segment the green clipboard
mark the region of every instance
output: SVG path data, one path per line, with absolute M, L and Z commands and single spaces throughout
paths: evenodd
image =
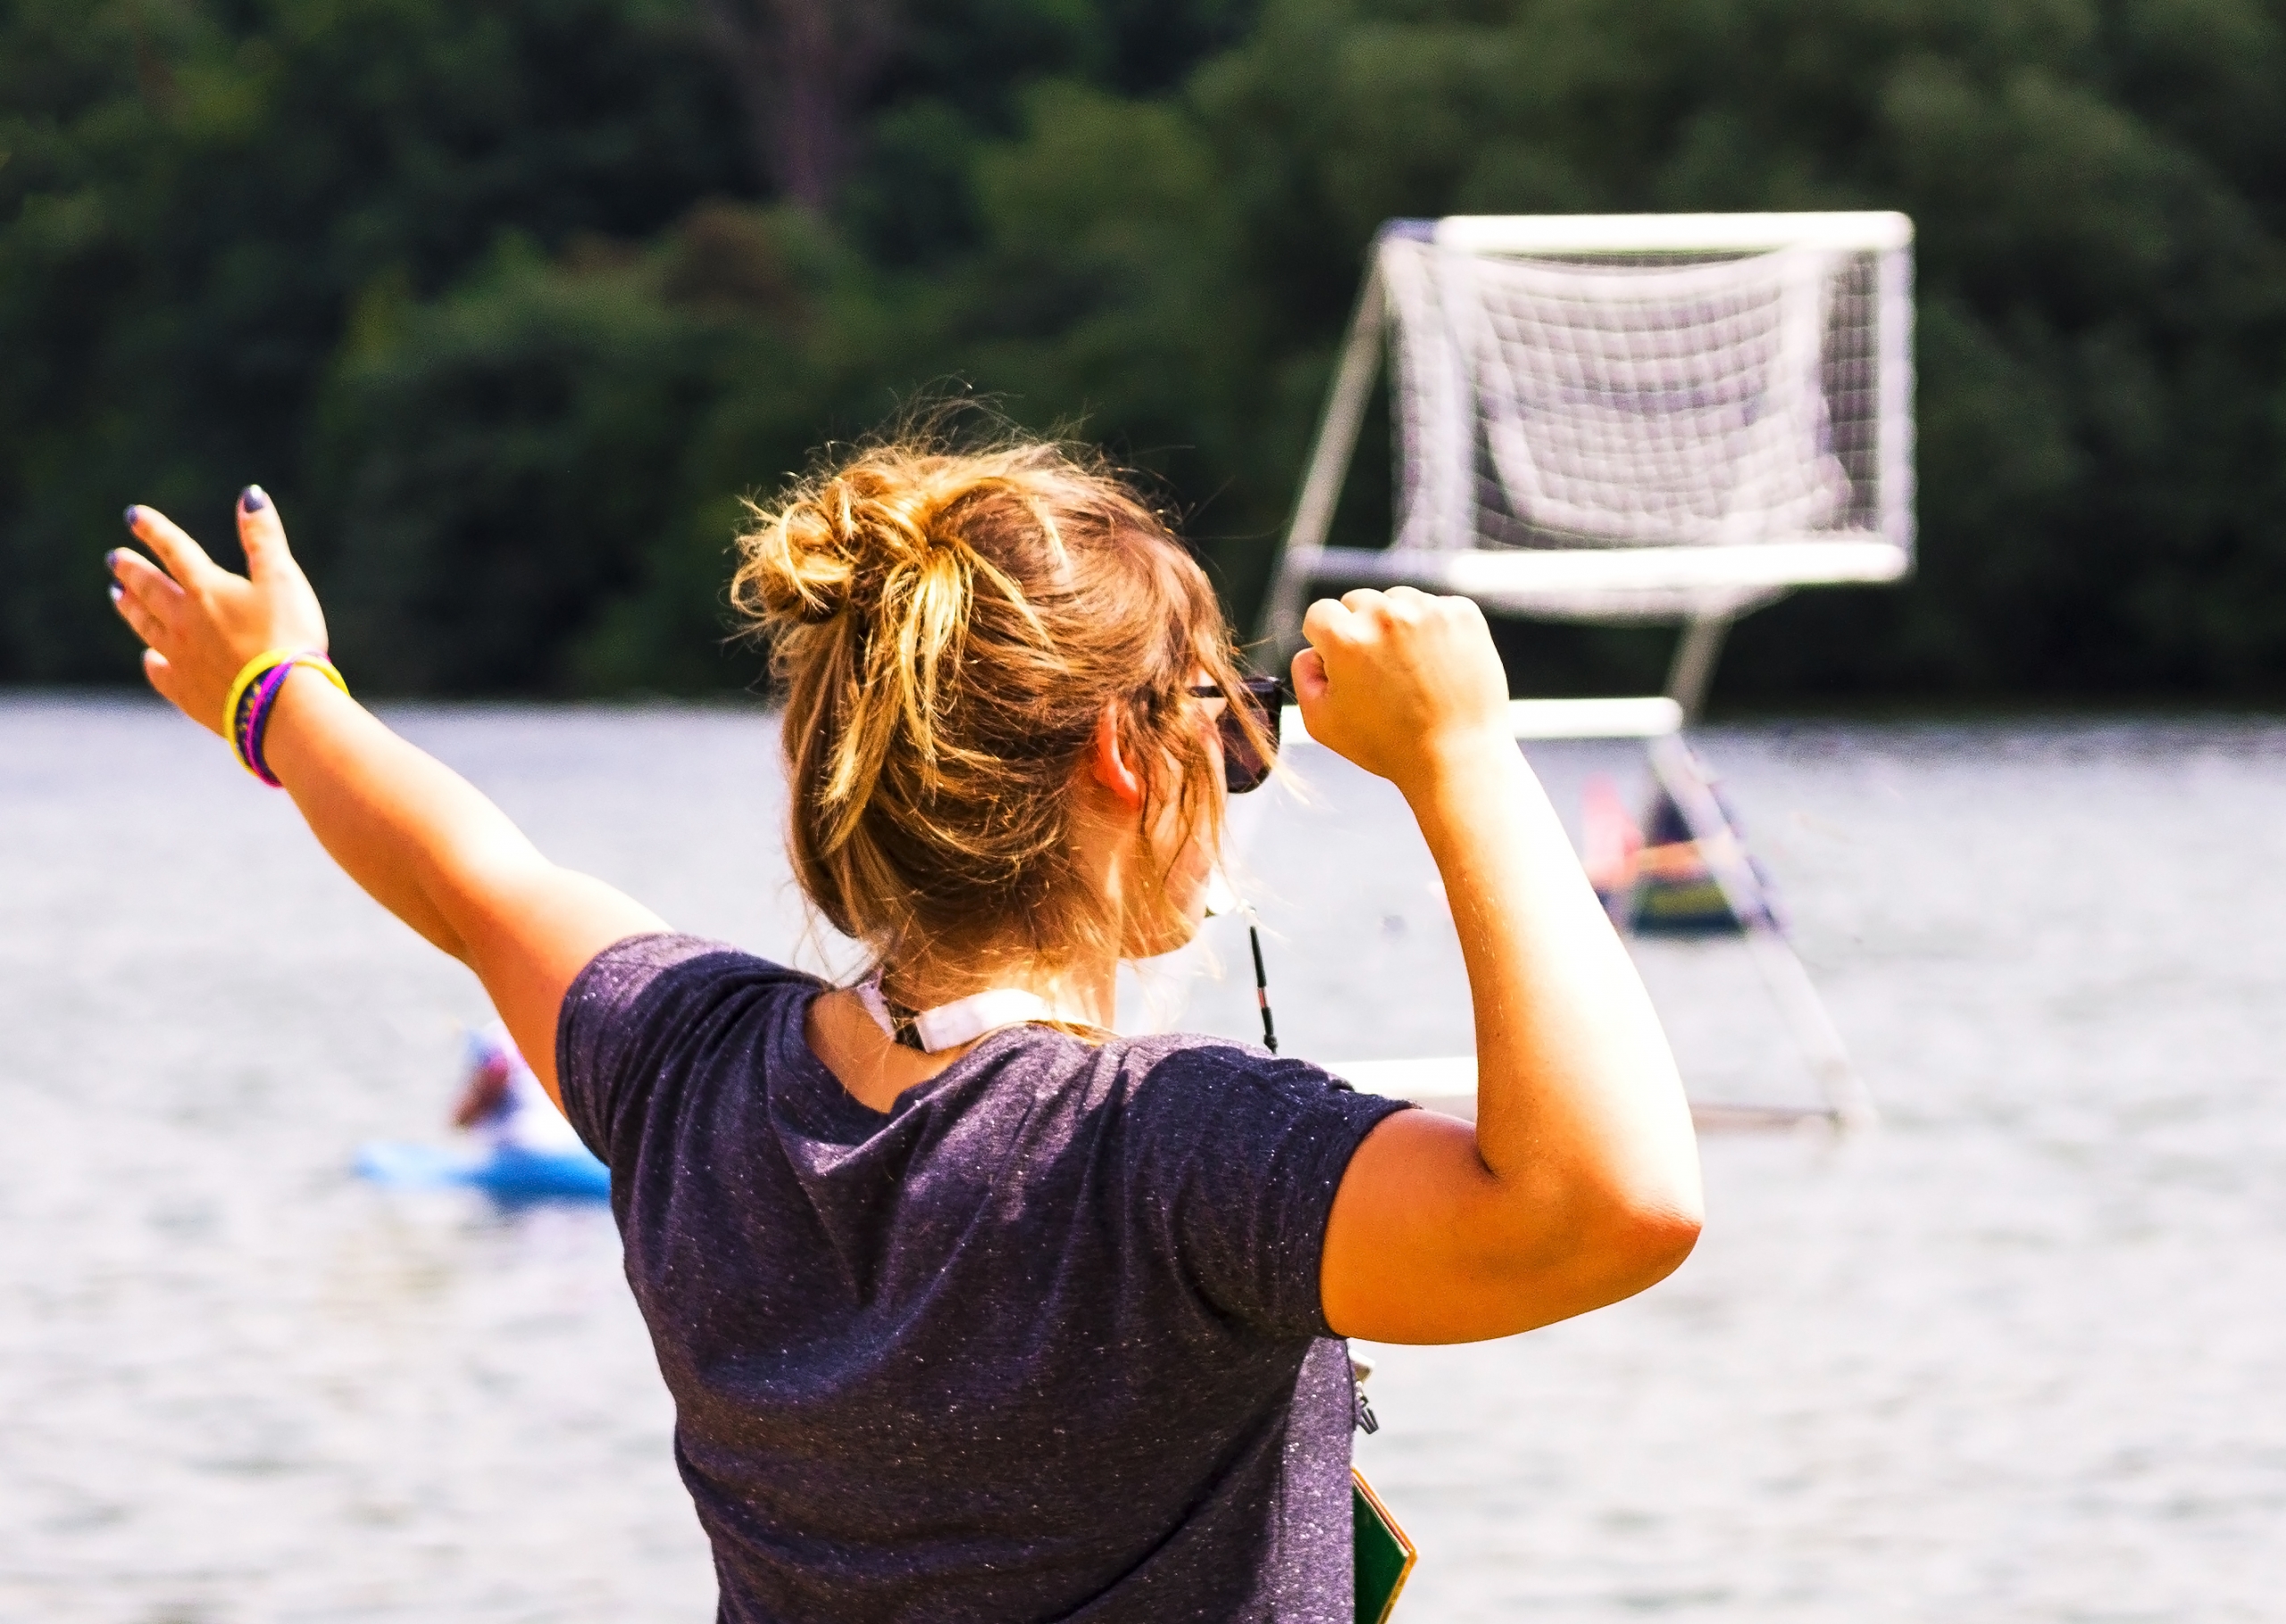
M 1386 1624 L 1417 1559 L 1417 1550 L 1359 1472 L 1353 1467 L 1353 1505 L 1356 1616 L 1358 1624 Z

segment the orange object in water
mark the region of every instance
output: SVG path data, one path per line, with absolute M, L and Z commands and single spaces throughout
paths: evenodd
M 1736 934 L 1745 928 L 1677 807 L 1664 792 L 1655 792 L 1646 829 L 1636 821 L 1611 778 L 1593 774 L 1586 782 L 1583 798 L 1582 865 L 1598 895 L 1620 928 L 1639 935 L 1693 936 Z M 1774 905 L 1760 867 L 1747 860 L 1755 884 L 1751 899 L 1758 911 L 1775 920 Z M 1717 799 L 1725 825 L 1717 838 L 1737 840 L 1736 822 Z
M 1590 883 L 1607 908 L 1627 895 L 1635 883 L 1638 858 L 1644 845 L 1644 836 L 1611 778 L 1598 773 L 1587 779 L 1583 800 L 1582 863 Z

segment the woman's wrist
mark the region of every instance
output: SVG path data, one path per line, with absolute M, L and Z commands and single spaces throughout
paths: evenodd
M 1422 804 L 1459 793 L 1465 794 L 1504 779 L 1523 763 L 1514 738 L 1505 728 L 1479 727 L 1456 729 L 1423 737 L 1408 754 L 1412 758 L 1404 775 L 1391 780 L 1418 812 Z
M 286 787 L 285 779 L 293 775 L 296 760 L 305 758 L 312 728 L 323 726 L 322 714 L 333 702 L 351 701 L 346 688 L 313 666 L 297 662 L 288 669 L 272 698 L 258 747 L 259 759 L 270 776 L 264 780 Z

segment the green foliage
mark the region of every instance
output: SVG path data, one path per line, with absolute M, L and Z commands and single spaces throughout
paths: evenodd
M 506 246 L 491 267 L 436 304 L 409 312 L 345 363 L 325 402 L 319 465 L 340 520 L 330 550 L 311 559 L 332 584 L 340 654 L 384 687 L 415 691 L 541 691 L 566 687 L 599 607 L 638 590 L 639 563 L 682 514 L 653 496 L 680 459 L 685 425 L 717 386 L 705 326 L 644 295 L 632 271 L 561 271 Z
M 132 668 L 103 610 L 96 562 L 123 501 L 154 500 L 209 528 L 246 478 L 279 491 L 335 607 L 344 656 L 385 688 L 442 692 L 690 691 L 749 680 L 753 656 L 725 648 L 722 592 L 738 495 L 767 492 L 825 438 L 860 433 L 917 389 L 972 385 L 1023 422 L 1078 429 L 1159 477 L 1242 612 L 1262 587 L 1372 232 L 1386 217 L 1475 212 L 1900 207 L 1918 222 L 1922 574 L 1902 590 L 1805 594 L 1746 625 L 1725 670 L 1725 692 L 2276 695 L 2286 677 L 2286 6 L 2278 0 L 1645 0 L 1629 6 L 1558 0 L 971 0 L 912 8 L 865 104 L 864 142 L 829 223 L 731 197 L 751 174 L 732 98 L 685 0 L 518 0 L 450 10 L 430 0 L 0 0 L 0 679 L 109 679 Z M 1643 639 L 1531 636 L 1510 645 L 1528 680 L 1655 662 Z M 1386 533 L 1388 470 L 1369 436 L 1339 522 L 1352 541 Z
M 1900 207 L 1919 224 L 1922 577 L 1901 593 L 1809 595 L 1747 626 L 1727 679 L 1792 694 L 1852 689 L 2275 692 L 2286 679 L 2286 509 L 2277 471 L 2285 358 L 2280 240 L 2286 117 L 2262 96 L 2286 59 L 2279 8 L 2248 3 L 1915 4 L 1842 0 L 1811 11 L 1750 0 L 1614 7 L 1583 4 L 1446 4 L 1274 0 L 1248 46 L 1204 70 L 1194 90 L 1251 232 L 1248 250 L 1292 323 L 1272 343 L 1299 354 L 1333 328 L 1365 239 L 1382 217 L 1455 212 Z
M 553 251 L 582 232 L 649 234 L 736 173 L 736 154 L 717 136 L 731 115 L 678 6 L 620 0 L 548 0 L 471 8 L 419 0 L 251 0 L 225 7 L 154 0 L 4 0 L 0 12 L 0 679 L 114 680 L 133 663 L 101 595 L 100 554 L 120 537 L 114 517 L 129 500 L 152 501 L 210 531 L 238 485 L 259 477 L 300 514 L 296 533 L 324 535 L 333 516 L 303 506 L 312 407 L 362 291 L 387 279 L 424 295 L 467 275 L 510 224 Z
M 704 690 L 752 679 L 755 660 L 724 645 L 723 589 L 739 491 L 772 487 L 804 463 L 822 401 L 875 361 L 839 348 L 864 322 L 836 250 L 801 216 L 718 204 L 697 210 L 646 251 L 594 243 L 553 260 L 515 237 L 439 300 L 413 304 L 385 280 L 359 304 L 344 355 L 321 396 L 313 467 L 321 509 L 338 514 L 338 529 L 310 565 L 331 587 L 340 654 L 386 692 L 590 693 Z

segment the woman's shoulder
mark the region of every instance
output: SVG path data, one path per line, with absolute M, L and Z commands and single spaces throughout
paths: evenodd
M 1405 1107 L 1407 1102 L 1358 1093 L 1350 1084 L 1318 1064 L 1228 1038 L 1194 1035 L 1169 1035 L 1119 1040 L 1117 1111 L 1140 1142 L 1177 1146 L 1185 1158 L 1202 1153 L 1247 1160 L 1271 1154 L 1273 1146 L 1304 1141 L 1353 1144 L 1384 1117 Z
M 663 986 L 700 987 L 730 984 L 761 990 L 779 984 L 812 990 L 824 985 L 817 977 L 772 961 L 727 943 L 697 936 L 663 932 L 627 937 L 600 951 L 574 979 L 566 1002 L 622 1010 L 642 1001 L 647 994 Z
M 1200 1034 L 1168 1033 L 1116 1039 L 1122 1063 L 1136 1074 L 1192 1081 L 1211 1086 L 1297 1086 L 1347 1091 L 1351 1086 L 1317 1064 L 1299 1057 L 1273 1054 L 1255 1044 L 1224 1037 Z
M 623 1146 L 628 1124 L 644 1119 L 655 1100 L 680 1098 L 694 1079 L 708 1075 L 721 1054 L 749 1051 L 755 1036 L 785 1027 L 780 1000 L 811 996 L 822 984 L 817 978 L 725 943 L 689 935 L 658 933 L 627 937 L 602 950 L 580 972 L 564 995 L 557 1023 L 557 1073 L 565 1112 L 592 1148 L 616 1165 L 612 1151 Z
M 1164 1034 L 1117 1040 L 1114 1058 L 1126 1086 L 1122 1091 L 1132 1109 L 1187 1115 L 1248 1104 L 1289 1112 L 1331 1109 L 1345 1113 L 1360 1098 L 1350 1084 L 1311 1061 L 1272 1053 L 1256 1045 L 1225 1037 L 1191 1034 Z
M 599 952 L 574 979 L 564 996 L 557 1022 L 559 1073 L 599 1069 L 611 1071 L 640 1062 L 672 1034 L 687 1032 L 712 1013 L 751 1010 L 783 995 L 808 996 L 823 985 L 817 978 L 723 942 L 694 936 L 657 932 L 626 937 Z
M 1115 1045 L 1121 1087 L 1103 1121 L 1108 1153 L 1099 1162 L 1120 1170 L 1115 1187 L 1141 1244 L 1171 1259 L 1180 1279 L 1226 1315 L 1281 1337 L 1299 1339 L 1329 1336 L 1320 1298 L 1320 1260 L 1328 1213 L 1352 1155 L 1367 1133 L 1405 1103 L 1357 1093 L 1321 1066 L 1227 1038 L 1186 1036 L 1130 1039 Z

